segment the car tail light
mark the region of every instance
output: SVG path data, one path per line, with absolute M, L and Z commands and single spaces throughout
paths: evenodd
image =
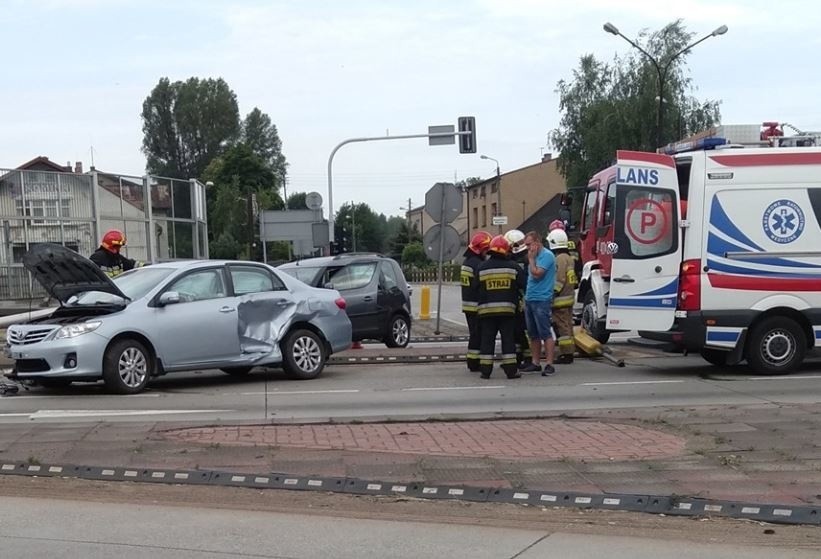
M 692 311 L 699 310 L 701 302 L 701 262 L 697 259 L 684 261 L 681 266 L 679 289 L 679 297 L 678 310 Z
M 340 297 L 335 300 L 336 307 L 337 306 L 340 310 L 345 310 L 346 308 L 346 302 L 344 298 Z

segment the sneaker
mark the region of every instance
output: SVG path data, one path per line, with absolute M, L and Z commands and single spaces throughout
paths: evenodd
M 532 362 L 530 362 L 530 363 L 520 369 L 520 371 L 525 372 L 537 372 L 541 370 L 539 366 Z
M 550 376 L 554 374 L 556 372 L 554 367 L 550 364 L 546 364 L 543 369 L 542 376 Z

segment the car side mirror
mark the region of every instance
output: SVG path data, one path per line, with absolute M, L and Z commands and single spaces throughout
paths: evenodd
M 160 306 L 164 306 L 168 305 L 177 304 L 181 302 L 181 298 L 179 292 L 169 291 L 161 294 L 158 302 Z
M 407 284 L 407 290 L 410 296 L 411 295 L 413 294 L 413 287 L 409 284 Z
M 327 282 L 322 286 L 326 289 L 334 289 L 333 283 L 331 282 Z

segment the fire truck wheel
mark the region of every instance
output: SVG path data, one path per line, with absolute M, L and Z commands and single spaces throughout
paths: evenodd
M 595 295 L 591 289 L 587 291 L 584 300 L 582 312 L 581 323 L 582 328 L 590 334 L 595 339 L 604 345 L 609 339 L 611 333 L 606 330 L 604 321 L 598 319 L 597 305 Z
M 796 370 L 801 364 L 805 356 L 807 343 L 806 335 L 800 325 L 790 318 L 782 316 L 773 316 L 763 320 L 752 329 L 747 340 L 745 351 L 748 363 L 754 372 L 762 374 L 785 374 Z

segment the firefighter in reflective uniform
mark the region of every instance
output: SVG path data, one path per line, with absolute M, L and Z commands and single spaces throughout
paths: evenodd
M 568 252 L 573 259 L 573 267 L 578 278 L 582 271 L 582 262 L 575 241 L 568 238 L 568 246 L 567 248 Z M 548 231 L 548 235 L 552 230 L 560 229 L 566 233 L 566 227 L 565 222 L 559 219 L 556 219 L 549 224 Z
M 464 254 L 464 258 L 460 274 L 462 302 L 462 310 L 465 315 L 469 333 L 469 339 L 466 360 L 468 369 L 473 372 L 479 371 L 479 353 L 481 340 L 479 328 L 478 309 L 478 268 L 484 262 L 486 253 L 492 238 L 490 234 L 484 231 L 480 231 L 474 234 L 468 247 Z
M 100 247 L 90 256 L 90 260 L 100 267 L 105 274 L 110 277 L 115 277 L 126 271 L 143 266 L 143 262 L 132 260 L 120 254 L 120 249 L 126 245 L 126 238 L 123 232 L 116 230 L 109 230 L 103 237 Z
M 516 351 L 518 363 L 520 368 L 532 362 L 530 346 L 530 341 L 527 335 L 524 313 L 524 298 L 525 290 L 523 289 L 520 295 L 520 299 L 517 306 L 515 331 Z M 505 238 L 509 243 L 511 248 L 511 253 L 510 258 L 519 265 L 524 274 L 525 287 L 527 279 L 527 271 L 529 266 L 527 252 L 527 246 L 524 244 L 525 234 L 519 230 L 513 229 L 504 234 Z
M 572 257 L 568 250 L 568 241 L 566 233 L 560 229 L 555 229 L 547 236 L 548 246 L 555 255 L 556 259 L 556 276 L 552 309 L 553 324 L 556 331 L 559 353 L 557 364 L 568 364 L 573 362 L 575 350 L 575 345 L 573 334 L 572 310 L 575 299 L 575 290 L 577 283 L 577 278 Z
M 481 378 L 486 379 L 490 378 L 493 367 L 493 360 L 497 333 L 501 333 L 502 369 L 508 378 L 520 378 L 515 350 L 515 336 L 516 314 L 520 293 L 524 287 L 524 274 L 520 267 L 508 257 L 510 246 L 507 240 L 501 235 L 493 238 L 488 249 L 489 258 L 479 266 L 479 308 L 478 313 L 481 333 L 480 368 Z

